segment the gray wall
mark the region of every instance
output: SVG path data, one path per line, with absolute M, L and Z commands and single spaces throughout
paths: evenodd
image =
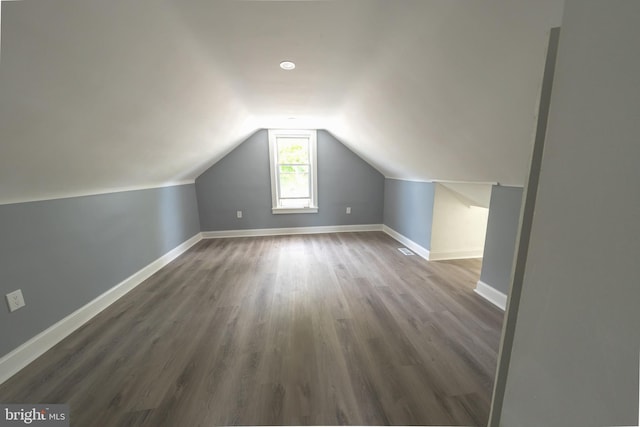
M 384 224 L 427 249 L 431 249 L 431 227 L 432 227 L 435 187 L 433 183 L 407 181 L 392 179 L 385 179 Z
M 318 165 L 318 190 L 319 210 L 317 214 L 272 214 L 272 209 L 267 130 L 260 130 L 253 135 L 196 179 L 196 186 L 202 231 L 319 226 L 363 224 L 382 224 L 385 177 L 347 148 L 326 131 L 319 130 L 317 135 Z M 236 210 L 243 210 L 243 219 L 236 219 Z M 352 214 L 346 215 L 346 206 L 352 207 Z
M 640 157 L 640 57 L 637 53 L 640 45 L 640 1 L 566 0 L 546 139 L 519 308 L 514 326 L 514 340 L 506 377 L 506 387 L 500 426 L 575 426 L 638 425 L 638 373 L 640 341 L 640 269 L 638 260 L 640 255 L 640 169 L 637 164 Z
M 508 294 L 515 251 L 522 200 L 523 189 L 519 187 L 495 186 L 492 187 L 482 268 L 480 280 L 486 284 L 493 287 L 503 293 Z
M 199 222 L 196 204 L 195 185 L 188 185 L 37 202 L 4 205 L 0 206 L 0 291 L 3 298 L 0 310 L 0 357 L 32 337 L 84 305 L 199 232 Z M 21 288 L 27 305 L 11 314 L 8 310 L 4 298 L 5 293 Z

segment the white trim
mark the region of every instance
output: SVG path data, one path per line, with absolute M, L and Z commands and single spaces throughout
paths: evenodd
M 303 214 L 311 213 L 315 213 L 319 212 L 317 207 L 308 207 L 306 208 L 272 208 L 272 214 L 292 214 L 305 213 Z
M 384 232 L 399 242 L 405 245 L 423 258 L 430 261 L 461 259 L 474 258 L 481 258 L 483 255 L 483 248 L 481 249 L 465 251 L 445 252 L 435 252 L 427 249 L 389 227 L 383 224 L 383 232 Z
M 482 258 L 484 249 L 480 247 L 480 249 L 469 250 L 459 251 L 430 251 L 430 260 L 434 261 L 445 260 L 465 259 L 474 258 Z
M 482 297 L 496 306 L 505 312 L 507 300 L 507 295 L 499 291 L 493 287 L 479 280 L 474 291 Z
M 195 180 L 191 179 L 182 181 L 170 182 L 163 184 L 153 184 L 128 187 L 116 187 L 97 190 L 92 190 L 73 192 L 64 192 L 52 193 L 46 196 L 30 198 L 17 198 L 0 201 L 0 205 L 4 205 L 24 203 L 44 201 L 82 197 L 124 192 L 162 188 L 194 184 Z
M 140 284 L 145 280 L 185 252 L 202 239 L 202 235 L 199 233 L 194 236 L 151 263 L 93 300 L 27 341 L 9 353 L 0 358 L 0 385 L 4 382 L 73 332 L 110 305 Z
M 489 185 L 500 185 L 500 183 L 496 181 L 468 181 L 446 180 L 441 180 L 437 179 L 432 181 L 433 183 L 450 184 L 468 184 Z
M 385 176 L 385 179 L 410 182 L 424 183 L 428 183 L 457 184 L 470 184 L 489 185 L 493 185 L 504 186 L 496 181 L 463 181 L 451 180 L 429 179 L 407 178 L 396 177 L 392 176 Z
M 350 225 L 328 226 L 302 227 L 280 228 L 251 229 L 243 230 L 235 230 L 213 231 L 202 232 L 203 238 L 207 239 L 245 237 L 270 236 L 283 235 L 315 234 L 347 232 L 360 232 L 383 231 L 383 226 L 380 224 L 366 224 L 364 225 Z
M 406 246 L 421 257 L 426 260 L 430 260 L 430 251 L 422 246 L 403 235 L 399 233 L 391 228 L 385 225 L 383 225 L 382 231 L 399 242 Z
M 433 183 L 433 180 L 424 179 L 412 178 L 404 178 L 392 176 L 385 176 L 384 175 L 385 179 L 392 180 L 409 182 L 424 183 Z

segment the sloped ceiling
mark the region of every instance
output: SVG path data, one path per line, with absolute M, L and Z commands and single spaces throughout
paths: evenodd
M 488 0 L 484 1 L 446 0 L 225 1 L 221 0 L 26 0 L 2 3 L 0 75 L 0 204 L 161 185 L 192 180 L 259 127 L 326 128 L 388 177 L 423 180 L 492 181 L 522 186 L 529 157 L 548 30 L 560 22 L 563 0 Z M 294 60 L 298 67 L 289 73 L 278 69 L 279 61 Z
M 456 195 L 462 202 L 468 206 L 473 206 L 486 208 L 490 208 L 490 202 L 492 189 L 492 185 L 488 184 L 464 183 L 441 183 L 441 185 L 445 187 Z

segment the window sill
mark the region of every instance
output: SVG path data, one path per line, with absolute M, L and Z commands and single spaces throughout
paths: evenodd
M 303 213 L 305 214 L 318 213 L 318 208 L 316 207 L 310 207 L 306 208 L 272 208 L 272 213 L 275 214 L 298 214 Z

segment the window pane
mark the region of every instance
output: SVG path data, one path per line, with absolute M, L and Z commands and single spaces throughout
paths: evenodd
M 270 167 L 273 213 L 293 213 L 287 209 L 301 210 L 300 212 L 317 212 L 317 186 L 316 180 L 317 138 L 317 132 L 313 130 L 292 130 L 268 130 L 269 140 Z M 303 209 L 308 207 L 314 209 Z
M 278 164 L 309 164 L 309 141 L 305 138 L 277 138 L 278 156 Z
M 280 183 L 280 199 L 289 198 L 310 198 L 309 173 L 281 173 L 279 177 Z
M 309 169 L 311 168 L 307 165 L 279 165 L 278 167 L 280 175 L 281 174 L 309 174 Z

